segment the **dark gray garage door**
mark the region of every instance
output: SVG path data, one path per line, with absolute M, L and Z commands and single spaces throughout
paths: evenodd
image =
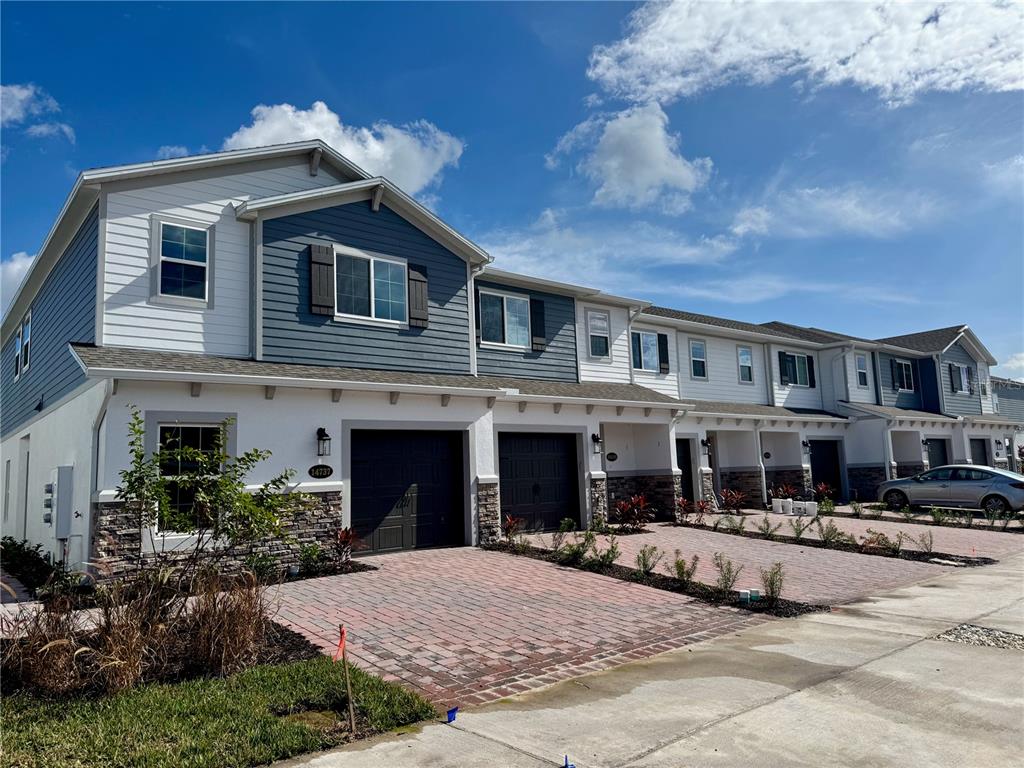
M 926 446 L 930 467 L 935 468 L 949 463 L 948 458 L 947 441 L 943 439 L 938 439 L 932 438 L 926 440 Z
M 563 518 L 571 518 L 579 522 L 579 502 L 577 468 L 577 440 L 575 435 L 535 433 L 501 433 L 499 437 L 499 459 L 501 512 L 503 522 L 508 515 L 523 519 L 525 528 L 529 530 L 556 530 Z
M 363 551 L 384 552 L 462 544 L 464 540 L 464 507 L 462 457 L 462 434 L 457 432 L 369 430 L 353 430 L 351 437 L 351 499 L 352 527 L 366 545 Z

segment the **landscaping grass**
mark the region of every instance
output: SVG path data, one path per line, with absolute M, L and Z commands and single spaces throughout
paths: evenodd
M 21 767 L 82 768 L 97 766 L 151 768 L 166 766 L 254 766 L 350 741 L 342 665 L 322 657 L 293 663 L 255 667 L 226 679 L 200 679 L 172 684 L 150 684 L 112 696 L 47 701 L 21 692 L 5 696 L 0 705 L 2 755 L 0 765 Z M 350 666 L 358 729 L 364 734 L 392 729 L 435 716 L 430 704 L 414 693 Z

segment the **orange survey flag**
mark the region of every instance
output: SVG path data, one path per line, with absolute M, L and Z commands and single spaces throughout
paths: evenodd
M 337 649 L 333 656 L 334 661 L 338 661 L 343 656 L 345 647 L 347 631 L 345 627 L 341 624 L 340 629 L 340 635 Z

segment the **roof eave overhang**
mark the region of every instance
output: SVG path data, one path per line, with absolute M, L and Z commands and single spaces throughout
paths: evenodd
M 609 294 L 597 289 L 549 279 L 535 277 L 493 268 L 487 268 L 477 276 L 482 280 L 490 280 L 511 286 L 529 288 L 547 292 L 568 295 L 578 299 L 631 308 L 641 308 L 650 306 L 651 302 L 643 300 Z
M 808 341 L 764 333 L 729 328 L 724 326 L 702 323 L 650 313 L 642 312 L 638 320 L 644 322 L 667 325 L 682 330 L 693 330 L 705 335 L 722 336 L 782 345 L 801 346 L 812 348 L 821 348 L 821 344 Z
M 702 411 L 695 409 L 688 411 L 688 415 L 703 418 L 712 418 L 763 421 L 821 422 L 826 423 L 848 423 L 849 419 L 838 416 L 829 416 L 802 414 L 762 414 L 740 413 L 728 413 L 708 411 Z

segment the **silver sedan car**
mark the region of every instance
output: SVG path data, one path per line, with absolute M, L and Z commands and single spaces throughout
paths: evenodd
M 1000 514 L 1024 509 L 1024 475 L 992 467 L 966 464 L 962 465 L 944 465 L 911 477 L 892 480 L 882 483 L 878 490 L 878 498 L 891 508 L 898 509 L 908 506 L 932 506 L 972 508 Z

